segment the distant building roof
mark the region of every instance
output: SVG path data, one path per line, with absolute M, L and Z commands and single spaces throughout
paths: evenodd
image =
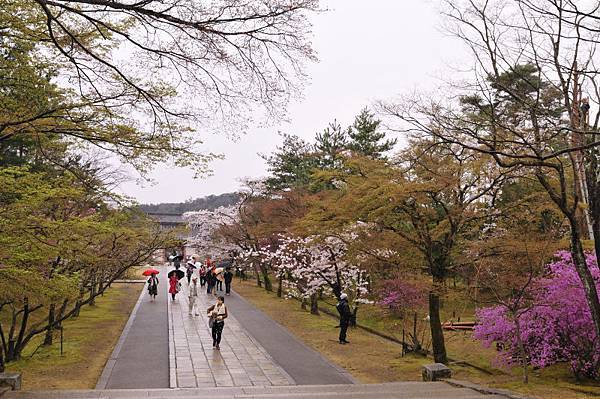
M 186 223 L 184 219 L 182 214 L 155 213 L 151 212 L 147 212 L 148 216 L 158 221 L 162 225 L 185 225 Z

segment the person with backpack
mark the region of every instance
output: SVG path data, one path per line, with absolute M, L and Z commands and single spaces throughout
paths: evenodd
M 336 308 L 340 316 L 340 325 L 339 344 L 347 344 L 350 342 L 346 340 L 347 331 L 352 315 L 352 313 L 348 301 L 348 297 L 346 293 L 342 293 L 340 296 L 340 300 L 336 306 Z
M 224 297 L 220 295 L 217 299 L 217 303 L 207 309 L 207 313 L 209 317 L 209 325 L 211 329 L 213 341 L 213 349 L 220 350 L 219 346 L 221 341 L 222 333 L 224 326 L 224 320 L 228 317 L 228 313 L 227 308 L 224 303 Z

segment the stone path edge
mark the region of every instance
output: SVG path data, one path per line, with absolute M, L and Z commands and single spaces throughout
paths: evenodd
M 293 334 L 284 326 L 277 321 L 272 318 L 260 309 L 258 308 L 241 295 L 233 290 L 232 290 L 242 301 L 255 308 L 259 312 L 263 314 L 270 319 L 276 324 L 280 326 L 289 336 L 303 346 L 308 350 L 318 355 L 321 359 L 347 378 L 354 384 L 361 384 L 352 374 L 342 367 L 334 363 L 329 359 L 319 352 L 314 349 L 310 347 L 297 337 Z
M 137 313 L 145 294 L 145 289 L 142 289 L 137 301 L 125 325 L 117 343 L 105 365 L 102 373 L 95 387 L 96 390 L 105 390 L 111 375 L 118 356 L 130 330 Z
M 518 394 L 508 390 L 491 388 L 465 381 L 452 379 L 443 379 L 440 380 L 452 386 L 460 388 L 467 388 L 486 395 L 496 395 L 503 396 L 509 399 L 534 399 L 530 397 Z
M 169 387 L 172 389 L 177 388 L 177 383 L 176 364 L 175 353 L 173 324 L 172 301 L 168 292 L 167 295 L 167 312 L 168 326 L 169 362 Z

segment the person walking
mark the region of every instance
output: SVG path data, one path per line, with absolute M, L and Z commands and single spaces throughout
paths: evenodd
M 230 267 L 227 267 L 225 271 L 223 277 L 224 278 L 226 295 L 230 295 L 231 289 L 231 285 L 233 278 L 233 274 Z
M 211 294 L 216 284 L 216 277 L 213 269 L 208 269 L 206 274 L 207 284 L 207 294 Z
M 223 276 L 220 274 L 215 274 L 215 294 L 217 290 L 219 291 L 223 291 Z
M 347 331 L 351 318 L 352 314 L 348 302 L 348 297 L 346 293 L 342 293 L 340 296 L 340 300 L 336 307 L 340 316 L 340 325 L 339 344 L 347 344 L 350 342 L 346 340 Z
M 227 308 L 224 303 L 224 297 L 220 295 L 217 299 L 217 303 L 207 309 L 207 313 L 209 317 L 209 324 L 213 324 L 211 326 L 213 342 L 213 348 L 220 351 L 220 344 L 222 336 L 222 332 L 224 327 L 224 320 L 228 317 L 228 313 Z
M 189 260 L 186 264 L 186 275 L 188 283 L 188 285 L 190 284 L 192 275 L 195 268 L 195 266 L 193 262 L 193 260 Z
M 183 257 L 183 256 L 179 254 L 175 249 L 173 252 L 174 256 L 173 260 L 173 264 L 176 270 L 180 270 L 179 269 L 181 266 L 181 261 Z
M 176 275 L 177 274 L 172 274 L 170 278 L 169 279 L 169 292 L 171 295 L 173 302 L 175 299 L 176 294 L 179 292 L 179 281 Z
M 149 294 L 153 301 L 156 297 L 158 292 L 158 288 L 159 280 L 155 273 L 153 273 L 148 280 L 148 288 Z
M 192 282 L 188 288 L 188 300 L 189 308 L 188 315 L 192 316 L 192 312 L 194 312 L 195 317 L 196 316 L 200 315 L 199 314 L 197 307 L 196 302 L 198 296 L 197 285 L 197 277 L 193 277 Z

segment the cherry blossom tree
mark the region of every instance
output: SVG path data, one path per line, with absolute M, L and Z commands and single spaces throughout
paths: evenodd
M 219 234 L 220 231 L 239 223 L 239 205 L 234 206 L 220 207 L 214 210 L 202 210 L 184 213 L 184 218 L 187 222 L 188 226 L 192 233 L 191 237 L 188 239 L 188 243 L 201 251 L 216 255 L 225 254 L 240 248 L 228 240 L 224 236 Z
M 311 299 L 311 311 L 316 312 L 316 299 L 319 293 L 323 292 L 334 296 L 339 300 L 342 292 L 348 293 L 350 303 L 354 305 L 355 312 L 358 304 L 368 302 L 367 296 L 369 292 L 367 275 L 366 271 L 346 260 L 348 247 L 344 241 L 336 237 L 324 237 L 316 236 L 300 237 L 289 235 L 280 235 L 276 246 L 264 249 L 260 252 L 263 257 L 268 260 L 280 276 L 286 276 L 286 284 L 289 296 L 296 297 L 302 300 Z

